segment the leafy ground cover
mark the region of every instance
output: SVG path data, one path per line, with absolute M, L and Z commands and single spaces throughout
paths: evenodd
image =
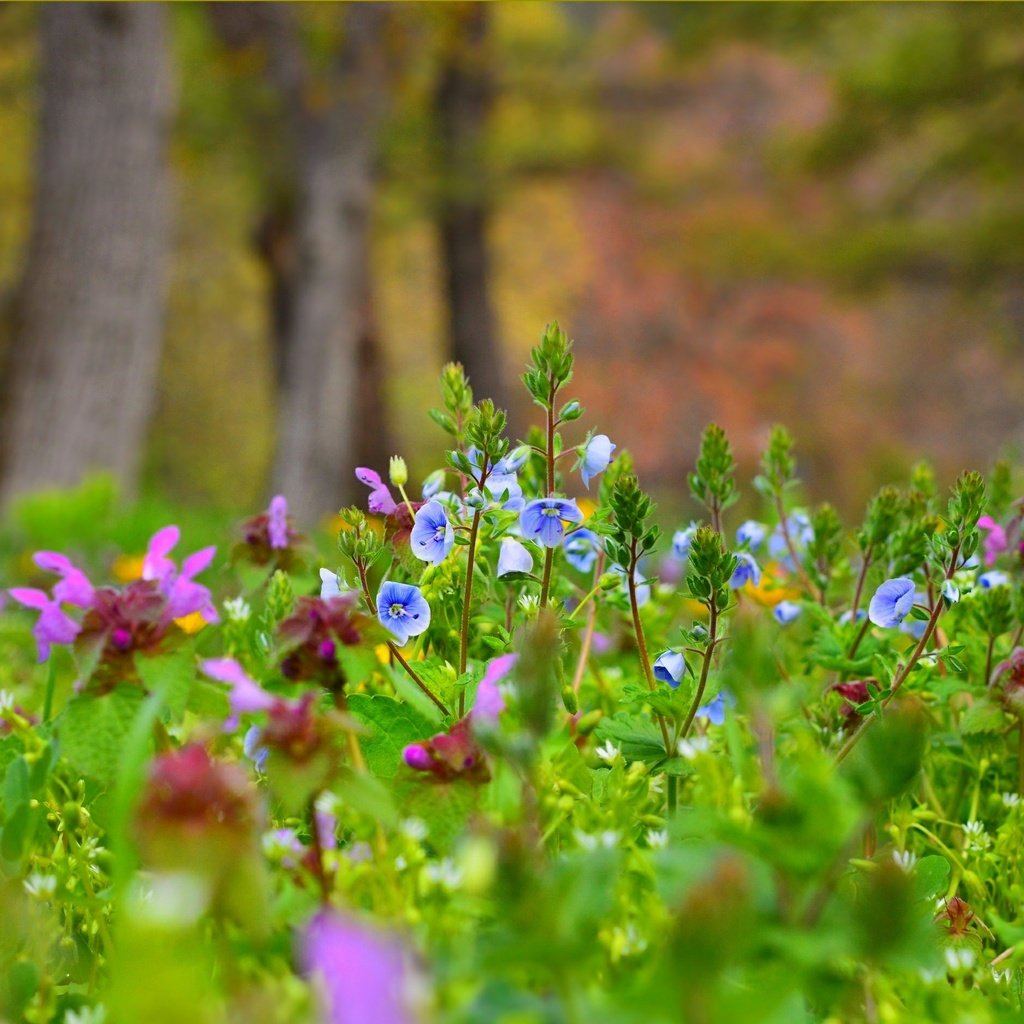
M 554 324 L 546 330 L 522 379 L 538 409 L 538 426 L 517 446 L 507 438 L 504 413 L 474 398 L 459 367 L 446 367 L 434 420 L 450 439 L 444 466 L 413 487 L 403 460 L 355 470 L 368 489 L 368 509 L 342 509 L 331 554 L 295 530 L 284 495 L 241 525 L 204 527 L 220 544 L 187 553 L 179 526 L 149 523 L 152 511 L 100 528 L 95 511 L 110 501 L 102 486 L 24 504 L 17 521 L 42 550 L 9 554 L 11 584 L 0 620 L 0 920 L 0 1015 L 9 1021 L 525 1022 L 1016 1021 L 1022 1018 L 1024 749 L 1024 545 L 1010 467 L 962 475 L 945 497 L 923 464 L 902 487 L 883 487 L 851 530 L 831 506 L 801 507 L 792 437 L 775 427 L 753 486 L 764 506 L 762 520 L 731 521 L 739 490 L 726 434 L 709 426 L 688 483 L 706 517 L 663 538 L 626 452 L 580 425 L 584 412 L 571 395 L 572 344 Z

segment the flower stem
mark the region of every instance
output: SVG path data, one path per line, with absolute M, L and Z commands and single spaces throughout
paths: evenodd
M 596 621 L 597 601 L 590 603 L 579 656 L 573 678 L 572 685 L 574 692 L 578 693 L 587 661 L 589 656 Z M 602 550 L 598 554 L 595 566 L 594 578 L 596 583 L 603 573 L 605 554 Z
M 859 572 L 851 607 L 851 620 L 855 621 L 857 612 L 862 595 L 863 588 L 868 570 L 872 562 L 873 550 L 873 545 L 869 544 L 863 555 L 861 567 Z
M 776 493 L 775 502 L 780 527 L 787 549 L 802 583 L 811 597 L 816 601 L 821 602 L 822 596 L 812 582 L 804 568 L 789 530 L 781 493 Z
M 475 556 L 475 550 L 482 510 L 477 508 L 474 513 L 470 531 L 461 625 L 460 644 L 459 672 L 460 676 L 466 671 L 468 656 L 469 627 Z M 465 712 L 465 688 L 462 687 L 459 694 L 459 717 L 463 716 Z
M 545 549 L 545 557 L 540 599 L 540 608 L 546 608 L 548 603 L 553 557 L 553 549 L 549 547 Z
M 393 658 L 398 662 L 421 691 L 435 704 L 445 717 L 450 717 L 451 713 L 444 703 L 436 696 L 413 669 L 395 644 L 389 640 L 387 646 Z M 375 613 L 375 607 L 369 587 L 365 563 L 360 560 L 353 560 L 358 572 L 364 599 L 371 615 Z
M 627 580 L 634 631 L 641 665 L 649 690 L 654 693 L 656 687 L 643 628 L 639 614 L 639 607 L 637 599 L 635 574 L 638 558 L 636 547 L 637 541 L 634 537 L 631 543 L 631 554 Z M 667 756 L 671 756 L 672 749 L 667 726 L 663 715 L 659 712 L 654 712 L 662 734 Z
M 704 651 L 701 672 L 697 689 L 691 706 L 680 733 L 680 738 L 685 739 L 691 727 L 701 703 L 705 689 L 716 644 L 717 636 L 718 613 L 714 593 L 709 604 L 709 619 L 708 642 Z
M 933 606 L 925 630 L 906 663 L 898 669 L 893 679 L 889 694 L 882 703 L 883 707 L 890 702 L 904 683 L 927 647 L 944 607 L 943 601 L 939 599 Z M 835 755 L 837 764 L 842 762 L 850 753 L 861 737 L 876 720 L 878 716 L 872 715 L 864 721 L 860 728 L 855 731 Z M 956 568 L 959 552 L 959 545 L 953 548 L 949 567 L 945 575 L 946 580 L 951 578 Z

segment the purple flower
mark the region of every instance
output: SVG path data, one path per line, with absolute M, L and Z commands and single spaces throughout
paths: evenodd
M 763 524 L 753 520 L 747 520 L 737 529 L 736 536 L 737 545 L 745 545 L 750 551 L 755 552 L 759 549 L 767 535 L 767 527 Z
M 515 538 L 507 537 L 501 541 L 497 570 L 498 579 L 511 573 L 530 573 L 533 568 L 533 557 L 527 548 Z
M 403 646 L 410 637 L 420 635 L 429 627 L 431 614 L 429 606 L 418 587 L 385 579 L 381 585 L 377 598 L 377 606 L 378 618 L 382 625 L 394 635 L 396 646 Z
M 575 500 L 548 497 L 531 501 L 525 506 L 520 515 L 520 523 L 524 537 L 550 548 L 559 547 L 564 537 L 566 523 L 580 523 L 584 516 L 577 506 Z
M 684 657 L 679 651 L 667 650 L 657 657 L 653 666 L 655 678 L 666 683 L 672 688 L 677 688 L 688 670 Z
M 253 713 L 269 711 L 281 698 L 276 697 L 263 690 L 256 681 L 252 679 L 235 659 L 231 658 L 205 659 L 201 664 L 202 671 L 212 679 L 230 685 L 229 702 L 234 714 Z
M 429 751 L 423 744 L 417 743 L 405 745 L 402 754 L 404 763 L 409 767 L 417 771 L 429 771 L 433 764 L 433 759 Z
M 411 533 L 411 548 L 414 555 L 421 560 L 437 565 L 445 559 L 451 551 L 455 540 L 454 530 L 447 517 L 444 507 L 438 501 L 431 501 L 421 507 L 416 514 Z
M 694 716 L 707 719 L 710 724 L 717 725 L 723 725 L 725 718 L 725 711 L 727 706 L 731 708 L 735 705 L 735 699 L 725 691 L 721 691 L 710 701 L 700 707 Z
M 155 533 L 150 540 L 143 562 L 142 575 L 142 580 L 154 580 L 161 581 L 176 568 L 174 561 L 167 554 L 175 547 L 180 538 L 180 531 L 176 525 L 168 525 Z
M 787 625 L 795 620 L 802 613 L 802 608 L 800 604 L 796 602 L 787 600 L 783 600 L 776 605 L 773 610 L 773 617 L 782 625 Z
M 171 525 L 161 529 L 151 538 L 143 564 L 142 579 L 156 581 L 167 600 L 166 618 L 171 619 L 181 618 L 198 611 L 209 624 L 220 620 L 213 603 L 208 588 L 195 582 L 193 578 L 208 567 L 217 549 L 211 546 L 193 553 L 185 559 L 179 573 L 173 560 L 168 555 L 178 542 L 181 534 L 177 526 Z
M 886 581 L 879 586 L 869 604 L 868 615 L 871 623 L 884 628 L 891 628 L 899 625 L 912 609 L 915 599 L 915 585 L 911 580 L 904 578 L 894 578 Z
M 330 909 L 320 911 L 307 925 L 301 940 L 301 960 L 305 971 L 316 978 L 326 1024 L 413 1024 L 417 1017 L 412 1006 L 412 973 L 405 950 L 397 939 Z
M 585 486 L 589 489 L 589 483 L 592 477 L 598 475 L 606 469 L 610 463 L 612 457 L 612 453 L 616 447 L 605 434 L 598 434 L 590 438 L 580 452 L 581 458 L 581 477 Z
M 394 512 L 397 507 L 389 489 L 376 471 L 364 467 L 356 468 L 355 474 L 358 480 L 372 489 L 368 501 L 369 512 L 385 515 L 389 515 Z
M 979 518 L 977 524 L 978 528 L 987 532 L 984 542 L 985 564 L 989 566 L 994 565 L 999 555 L 1008 550 L 1009 545 L 1006 530 L 991 517 L 986 515 Z
M 505 707 L 505 702 L 498 686 L 499 681 L 509 673 L 519 658 L 514 652 L 496 657 L 489 662 L 477 690 L 471 715 L 475 721 L 496 722 L 500 713 Z
M 72 644 L 80 631 L 80 626 L 61 610 L 59 603 L 43 591 L 32 588 L 13 588 L 8 592 L 13 599 L 25 606 L 39 611 L 40 615 L 33 628 L 33 634 L 36 640 L 39 662 L 45 662 L 49 656 L 51 644 Z
M 752 555 L 746 552 L 736 552 L 737 564 L 728 585 L 734 589 L 738 589 L 749 583 L 756 587 L 760 584 L 761 574 L 761 569 Z
M 593 531 L 586 528 L 579 528 L 566 536 L 563 543 L 563 548 L 568 562 L 577 570 L 585 573 L 591 570 L 596 560 L 601 544 L 599 536 Z
M 55 552 L 41 551 L 34 554 L 34 562 L 44 571 L 55 573 L 63 578 L 53 587 L 53 598 L 57 603 L 68 604 L 83 608 L 91 608 L 94 598 L 94 588 L 82 570 L 78 569 L 65 555 Z
M 271 501 L 268 508 L 268 533 L 270 548 L 275 549 L 284 549 L 288 547 L 289 539 L 288 516 L 288 507 L 286 498 L 282 495 L 276 495 Z

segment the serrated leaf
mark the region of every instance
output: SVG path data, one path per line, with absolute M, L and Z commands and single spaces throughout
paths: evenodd
M 395 794 L 401 806 L 403 817 L 417 817 L 427 825 L 430 841 L 439 854 L 447 853 L 464 828 L 479 799 L 480 790 L 478 786 L 466 781 L 438 782 L 425 774 L 396 785 Z
M 130 731 L 132 722 L 145 698 L 141 686 L 121 685 L 106 695 L 81 694 L 69 701 L 57 722 L 57 734 L 62 754 L 74 768 L 82 774 L 105 784 L 110 783 L 115 777 L 122 746 Z
M 437 732 L 437 726 L 411 706 L 385 695 L 352 694 L 347 701 L 348 711 L 371 729 L 371 735 L 359 740 L 370 771 L 379 778 L 391 778 L 395 776 L 402 764 L 402 751 L 406 745 L 428 738 Z
M 658 727 L 648 718 L 626 715 L 617 715 L 603 719 L 596 729 L 596 734 L 599 739 L 612 741 L 622 752 L 627 759 L 657 762 L 663 761 L 666 755 L 663 738 Z
M 993 733 L 1001 731 L 1005 723 L 1004 712 L 999 705 L 985 698 L 977 700 L 965 711 L 960 720 L 960 732 L 964 735 L 974 735 L 986 733 Z

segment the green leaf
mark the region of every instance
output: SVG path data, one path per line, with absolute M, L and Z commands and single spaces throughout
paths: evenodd
M 19 757 L 10 764 L 5 775 L 3 790 L 3 803 L 6 815 L 10 816 L 21 806 L 28 803 L 30 792 L 28 765 L 23 757 Z
M 1004 726 L 1005 718 L 1002 708 L 994 702 L 986 698 L 982 698 L 977 700 L 965 711 L 960 720 L 960 731 L 962 735 L 973 735 L 1000 732 Z
M 379 778 L 394 778 L 402 764 L 402 750 L 408 744 L 428 738 L 437 732 L 437 726 L 408 704 L 386 695 L 354 694 L 348 697 L 347 705 L 349 712 L 371 729 L 371 735 L 359 740 L 370 771 Z
M 625 757 L 630 760 L 642 760 L 648 762 L 659 762 L 665 759 L 666 754 L 663 739 L 659 729 L 649 718 L 625 715 L 617 715 L 602 719 L 596 730 L 598 739 L 609 740 L 619 747 Z
M 396 785 L 396 795 L 402 808 L 403 816 L 419 818 L 427 825 L 431 843 L 436 847 L 439 854 L 447 853 L 464 829 L 470 815 L 478 802 L 480 790 L 478 786 L 466 781 L 439 782 L 427 776 L 421 776 Z
M 949 872 L 949 864 L 943 857 L 936 855 L 930 855 L 920 859 L 914 867 L 914 891 L 917 899 L 929 899 L 935 896 L 943 887 Z
M 187 644 L 171 652 L 154 656 L 138 654 L 135 659 L 136 669 L 148 693 L 159 692 L 163 694 L 165 708 L 171 717 L 179 718 L 188 706 L 192 689 L 196 679 L 194 651 L 191 644 Z
M 107 695 L 80 694 L 70 701 L 57 721 L 57 733 L 63 755 L 73 767 L 84 775 L 106 784 L 114 780 L 123 744 L 130 731 L 132 722 L 144 699 L 143 690 L 138 686 L 120 685 Z

